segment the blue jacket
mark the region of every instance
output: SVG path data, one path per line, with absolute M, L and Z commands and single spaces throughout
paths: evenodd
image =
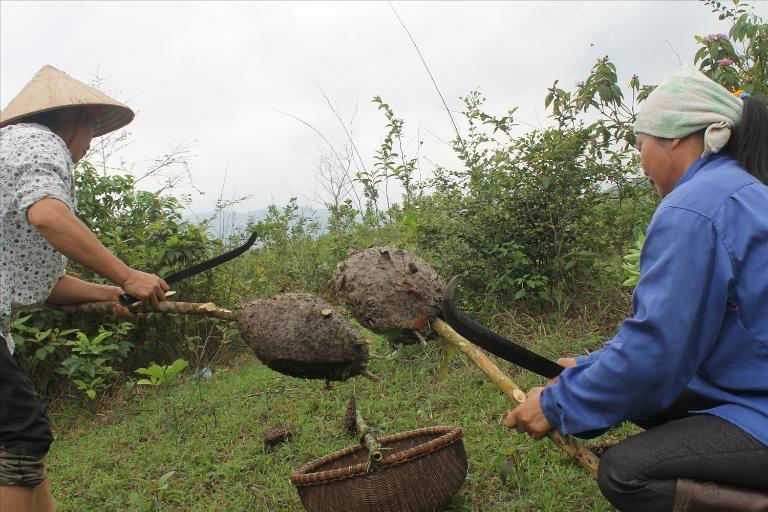
M 667 408 L 686 387 L 720 404 L 704 412 L 733 423 L 768 446 L 768 187 L 742 169 L 735 159 L 716 155 L 693 163 L 670 194 L 663 199 L 652 218 L 640 259 L 640 278 L 633 295 L 633 316 L 623 322 L 616 336 L 601 349 L 578 359 L 578 366 L 564 370 L 557 384 L 547 387 L 540 398 L 543 411 L 550 423 L 562 433 L 594 435 L 621 421 L 650 416 Z

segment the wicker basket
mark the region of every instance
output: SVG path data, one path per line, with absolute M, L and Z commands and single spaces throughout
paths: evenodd
M 328 455 L 303 466 L 291 475 L 291 481 L 297 488 L 305 509 L 310 512 L 426 512 L 443 508 L 464 482 L 467 472 L 467 461 L 462 439 L 462 430 L 456 427 L 439 426 L 420 429 L 379 438 L 385 456 L 373 472 L 366 472 L 368 461 L 368 453 L 365 445 L 357 445 Z

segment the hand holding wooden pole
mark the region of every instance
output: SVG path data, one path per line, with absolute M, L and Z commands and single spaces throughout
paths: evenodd
M 526 400 L 526 393 L 521 389 L 506 375 L 476 346 L 458 334 L 446 322 L 436 318 L 431 324 L 434 330 L 447 341 L 458 348 L 483 371 L 488 378 L 507 396 L 515 402 L 519 404 Z M 564 436 L 554 429 L 547 433 L 547 437 L 566 453 L 569 457 L 574 459 L 589 472 L 592 477 L 596 479 L 599 460 L 592 452 L 581 443 L 570 436 Z

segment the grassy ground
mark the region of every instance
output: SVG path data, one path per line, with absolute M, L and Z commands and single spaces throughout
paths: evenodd
M 323 382 L 294 379 L 273 372 L 250 357 L 243 357 L 201 382 L 184 381 L 163 389 L 147 389 L 113 401 L 94 412 L 75 402 L 55 405 L 52 417 L 57 438 L 49 458 L 51 485 L 60 511 L 165 510 L 192 511 L 303 511 L 297 492 L 288 479 L 293 470 L 314 459 L 354 443 L 341 427 L 348 398 L 355 391 L 359 410 L 381 433 L 390 434 L 427 426 L 454 425 L 462 427 L 469 464 L 467 480 L 447 510 L 550 511 L 612 511 L 584 470 L 567 459 L 549 441 L 535 442 L 524 436 L 509 433 L 499 425 L 510 402 L 459 353 L 452 358 L 448 380 L 437 382 L 435 376 L 441 354 L 437 342 L 425 347 L 404 347 L 393 358 L 371 361 L 371 369 L 382 377 L 380 384 L 359 379 L 326 389 Z M 542 327 L 532 338 L 536 349 L 551 355 L 581 352 L 583 347 L 596 345 L 599 336 L 582 329 L 574 342 L 573 330 L 566 325 L 554 330 Z M 296 425 L 296 436 L 274 449 L 265 449 L 260 436 L 263 430 L 286 423 Z M 541 379 L 499 361 L 523 389 L 542 383 Z M 391 349 L 376 337 L 373 352 L 386 355 Z M 611 437 L 626 435 L 626 431 L 617 431 Z

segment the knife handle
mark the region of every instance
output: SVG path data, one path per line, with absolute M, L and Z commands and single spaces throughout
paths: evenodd
M 123 293 L 118 296 L 119 303 L 124 306 L 129 306 L 135 303 L 140 301 L 140 299 L 133 296 L 127 293 Z

